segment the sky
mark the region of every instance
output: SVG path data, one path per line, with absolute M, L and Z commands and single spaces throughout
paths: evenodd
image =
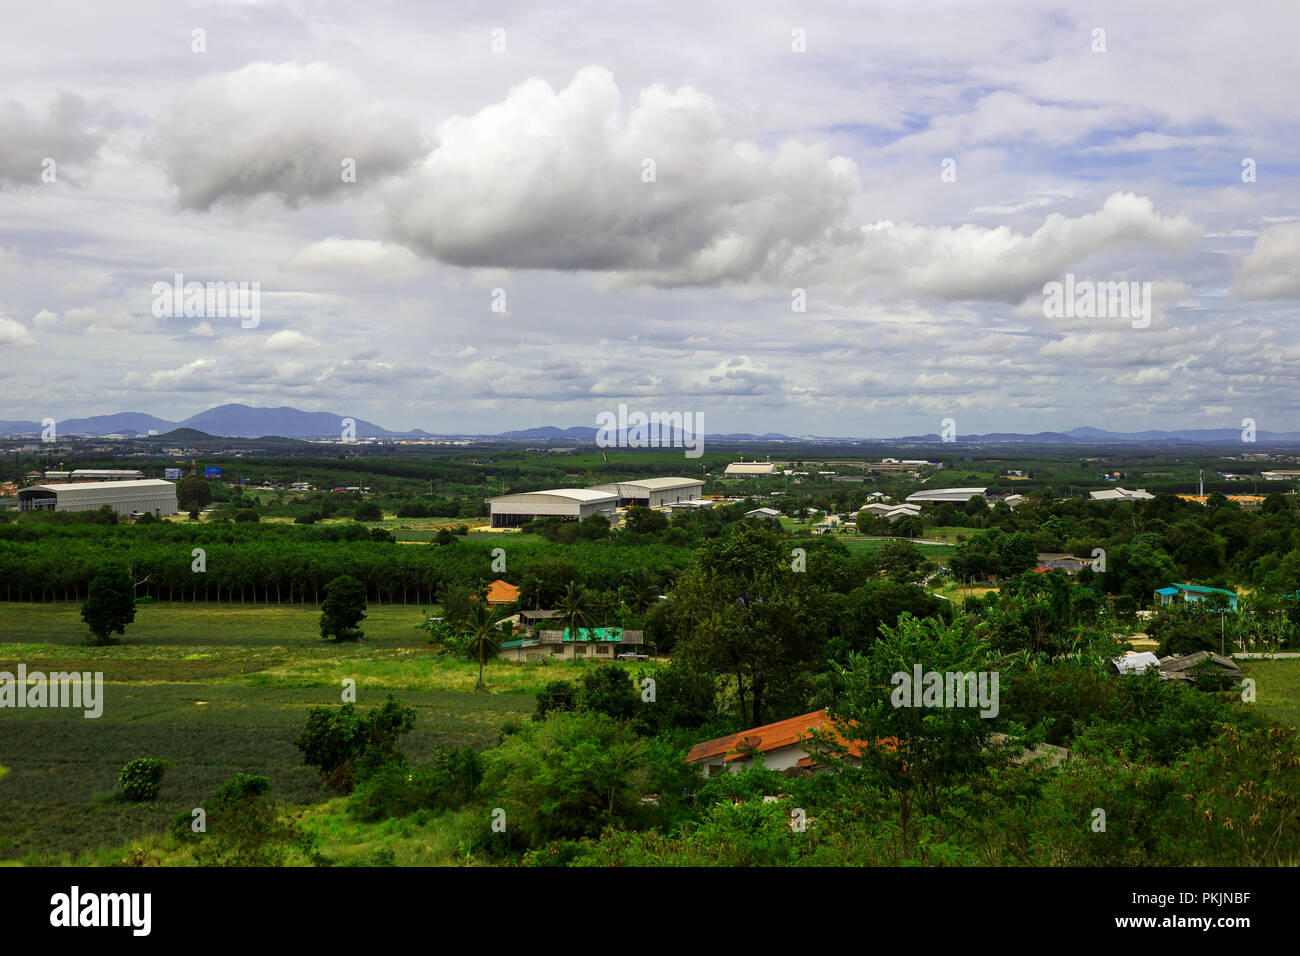
M 137 410 L 175 421 L 225 401 L 355 415 L 391 429 L 483 433 L 542 425 L 588 425 L 615 409 L 692 413 L 705 431 L 880 437 L 937 432 L 947 418 L 962 432 L 1237 427 L 1248 416 L 1264 431 L 1295 430 L 1300 284 L 1299 3 L 1284 2 L 909 3 L 432 3 L 126 0 L 109 5 L 0 3 L 0 419 L 56 419 Z M 160 306 L 160 285 L 240 281 L 258 290 L 256 321 Z M 1101 293 L 1062 309 L 1050 286 Z

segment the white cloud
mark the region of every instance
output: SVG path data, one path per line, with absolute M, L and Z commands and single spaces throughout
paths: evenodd
M 323 63 L 300 64 L 255 62 L 233 72 L 204 75 L 159 115 L 151 148 L 179 189 L 180 206 L 203 210 L 222 200 L 245 200 L 258 195 L 275 195 L 289 205 L 359 190 L 410 165 L 422 152 L 414 125 L 383 104 L 366 98 L 358 81 L 348 73 Z M 355 162 L 355 182 L 344 181 L 345 162 Z
M 1233 292 L 1246 298 L 1255 299 L 1295 298 L 1300 295 L 1300 224 L 1285 224 L 1271 227 L 1261 233 L 1236 274 Z
M 35 344 L 35 339 L 24 324 L 0 314 L 0 346 L 21 347 Z
M 373 240 L 330 237 L 312 244 L 294 255 L 285 266 L 285 270 L 297 270 L 333 272 L 343 270 L 400 277 L 412 275 L 420 270 L 419 258 L 410 250 L 402 246 Z

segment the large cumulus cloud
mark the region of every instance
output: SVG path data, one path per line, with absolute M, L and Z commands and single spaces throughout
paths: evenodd
M 223 200 L 240 201 L 263 195 L 275 195 L 291 206 L 357 189 L 407 167 L 424 152 L 415 125 L 388 107 L 366 97 L 359 82 L 348 73 L 322 63 L 305 64 L 257 62 L 235 71 L 204 75 L 159 115 L 151 148 L 178 189 L 178 203 L 185 208 L 206 209 Z M 345 181 L 343 164 L 348 158 L 356 162 L 355 182 Z

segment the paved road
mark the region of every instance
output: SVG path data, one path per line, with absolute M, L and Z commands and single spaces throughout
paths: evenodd
M 1276 653 L 1260 652 L 1234 652 L 1230 657 L 1245 659 L 1285 659 L 1300 658 L 1300 652 L 1280 652 Z

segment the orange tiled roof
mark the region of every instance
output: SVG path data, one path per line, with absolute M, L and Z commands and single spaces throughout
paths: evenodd
M 748 751 L 767 752 L 795 744 L 807 737 L 810 731 L 828 724 L 826 710 L 813 712 L 697 744 L 691 749 L 686 758 L 687 764 L 724 754 L 724 761 L 746 757 Z M 833 738 L 839 743 L 846 746 L 850 754 L 861 757 L 861 744 L 847 741 L 836 731 Z M 745 746 L 746 753 L 736 752 L 739 746 Z
M 501 579 L 497 579 L 490 584 L 487 593 L 487 603 L 492 604 L 505 604 L 517 602 L 519 595 L 519 587 Z

